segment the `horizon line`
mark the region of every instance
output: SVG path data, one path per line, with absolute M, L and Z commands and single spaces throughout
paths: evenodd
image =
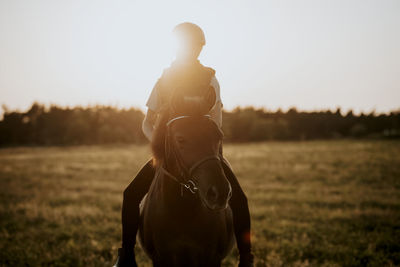
M 392 113 L 400 112 L 400 106 L 385 112 L 383 111 L 377 111 L 375 106 L 368 111 L 364 110 L 355 111 L 354 108 L 349 108 L 345 109 L 339 105 L 334 108 L 330 107 L 322 108 L 300 108 L 294 105 L 291 105 L 286 108 L 282 107 L 273 108 L 269 108 L 263 105 L 262 106 L 256 105 L 236 105 L 231 108 L 223 108 L 223 111 L 228 112 L 232 112 L 236 109 L 241 109 L 252 108 L 256 110 L 262 110 L 268 112 L 275 113 L 279 111 L 286 113 L 290 110 L 294 109 L 298 112 L 324 112 L 331 111 L 333 114 L 339 110 L 341 115 L 346 115 L 351 111 L 355 115 L 369 114 L 380 115 L 389 115 Z M 99 103 L 73 104 L 74 105 L 66 104 L 62 104 L 51 102 L 47 103 L 36 101 L 32 101 L 28 107 L 22 108 L 9 108 L 6 103 L 1 103 L 0 110 L 0 119 L 2 120 L 5 113 L 8 112 L 26 112 L 36 103 L 37 104 L 43 106 L 47 109 L 53 106 L 56 106 L 62 108 L 68 108 L 72 109 L 80 107 L 82 108 L 99 107 L 110 107 L 115 108 L 120 110 L 129 109 L 136 109 L 141 111 L 145 114 L 148 107 L 143 107 L 132 105 L 127 106 L 116 103 L 107 103 L 109 104 Z

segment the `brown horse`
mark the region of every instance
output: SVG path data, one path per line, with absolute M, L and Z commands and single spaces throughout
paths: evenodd
M 219 150 L 222 139 L 222 133 L 214 122 L 203 112 L 187 112 L 182 117 L 182 113 L 166 111 L 162 116 L 159 126 L 156 130 L 152 144 L 156 168 L 156 176 L 146 197 L 143 201 L 141 207 L 141 222 L 139 226 L 139 239 L 142 246 L 152 261 L 154 266 L 220 266 L 223 258 L 229 253 L 234 243 L 232 212 L 229 206 L 229 201 L 232 191 L 221 165 Z

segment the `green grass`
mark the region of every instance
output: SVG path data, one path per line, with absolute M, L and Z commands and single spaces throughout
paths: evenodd
M 313 142 L 261 143 L 253 144 L 225 145 L 224 153 L 231 163 L 248 197 L 252 219 L 252 237 L 257 266 L 400 266 L 400 141 L 317 141 Z M 123 190 L 150 155 L 148 146 L 102 146 L 15 148 L 0 149 L 0 266 L 111 266 L 116 258 L 116 251 L 120 244 L 120 212 Z M 137 247 L 137 259 L 140 266 L 151 266 L 141 249 Z M 231 254 L 224 262 L 224 266 L 235 266 L 237 253 L 234 249 Z

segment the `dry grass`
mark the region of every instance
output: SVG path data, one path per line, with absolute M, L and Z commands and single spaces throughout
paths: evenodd
M 225 146 L 224 153 L 233 166 L 248 197 L 252 218 L 254 250 L 256 255 L 256 266 L 389 266 L 400 265 L 400 142 L 388 141 L 319 141 L 313 142 L 263 143 Z M 115 146 L 14 148 L 0 149 L 0 266 L 111 266 L 116 257 L 116 250 L 120 243 L 120 212 L 123 190 L 150 154 L 147 146 Z M 138 247 L 137 258 L 140 266 L 150 266 L 149 261 Z M 236 265 L 236 250 L 225 260 L 224 266 Z

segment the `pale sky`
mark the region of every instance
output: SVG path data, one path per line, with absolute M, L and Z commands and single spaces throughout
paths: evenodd
M 156 80 L 175 57 L 171 31 L 176 24 L 187 21 L 198 24 L 204 30 L 207 43 L 200 57 L 202 63 L 215 69 L 221 88 L 222 100 L 225 108 L 231 109 L 238 105 L 243 106 L 252 105 L 273 110 L 280 108 L 285 110 L 294 106 L 302 110 L 337 109 L 369 112 L 373 110 L 384 112 L 400 108 L 400 0 L 394 0 L 307 0 L 247 1 L 219 0 L 184 1 L 68 0 L 0 0 L 0 104 L 5 104 L 11 109 L 25 110 L 35 101 L 42 103 L 74 106 L 79 105 L 109 104 L 121 107 L 133 106 L 144 109 L 145 103 Z

